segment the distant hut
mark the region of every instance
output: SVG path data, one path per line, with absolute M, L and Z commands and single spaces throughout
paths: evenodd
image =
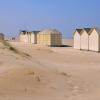
M 36 44 L 37 44 L 37 34 L 41 31 L 32 31 L 30 35 L 31 35 L 31 43 Z
M 29 37 L 30 37 L 29 32 L 23 30 L 23 31 L 20 32 L 20 37 L 19 35 L 20 41 L 20 42 L 29 43 L 30 42 Z
M 83 29 L 76 29 L 74 33 L 74 48 L 77 49 L 81 49 L 81 33 Z
M 50 46 L 61 46 L 62 44 L 62 34 L 58 31 L 54 29 L 55 30 L 45 30 L 41 32 L 37 35 L 37 44 L 45 45 Z
M 0 33 L 0 40 L 4 40 L 4 34 L 2 33 Z
M 94 51 L 100 51 L 100 28 L 92 28 L 89 34 L 89 50 Z
M 37 42 L 37 33 L 39 33 L 39 31 L 34 31 L 30 32 L 26 31 L 21 31 L 20 34 L 19 39 L 20 37 L 20 42 L 29 43 L 31 43 L 36 44 Z
M 92 28 L 84 28 L 81 33 L 81 49 L 84 50 L 89 50 L 89 33 L 91 29 Z

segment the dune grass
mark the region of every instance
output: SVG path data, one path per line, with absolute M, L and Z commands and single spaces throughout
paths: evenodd
M 3 45 L 7 47 L 10 51 L 14 52 L 14 53 L 26 58 L 30 58 L 31 56 L 28 54 L 24 52 L 20 51 L 14 47 L 7 41 L 1 40 L 3 41 L 1 41 Z

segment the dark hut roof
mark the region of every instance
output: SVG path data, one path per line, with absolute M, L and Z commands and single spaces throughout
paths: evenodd
M 83 29 L 76 29 L 74 32 L 75 35 L 75 32 L 78 32 L 80 35 Z
M 28 32 L 26 30 L 22 30 L 21 32 Z
M 93 28 L 86 28 L 80 29 L 76 29 L 74 33 L 77 31 L 80 35 L 81 33 L 82 35 L 83 31 L 86 31 L 88 35 L 89 33 L 89 36 L 94 29 L 98 32 L 99 35 L 100 33 L 100 27 L 98 28 L 99 27 L 95 27 Z
M 32 31 L 32 33 L 36 34 L 40 32 L 41 31 Z
M 80 32 L 84 29 L 76 29 L 77 32 L 82 33 Z
M 24 34 L 24 35 L 28 32 L 26 30 L 22 30 L 21 32 L 20 30 L 20 34 Z
M 36 34 L 40 32 L 41 31 L 30 31 L 23 30 L 19 32 L 21 33 L 19 34 L 24 34 L 22 35 L 29 34 Z
M 0 36 L 4 36 L 4 34 L 2 33 L 0 33 Z
M 92 28 L 84 28 L 84 29 L 88 34 L 90 32 Z

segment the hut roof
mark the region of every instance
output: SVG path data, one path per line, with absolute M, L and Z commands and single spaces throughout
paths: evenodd
M 29 32 L 29 31 L 24 30 L 19 33 L 21 34 L 25 34 L 23 35 L 28 34 L 36 34 L 40 32 L 41 31 L 33 31 Z
M 28 32 L 26 30 L 22 30 L 21 32 Z
M 55 29 L 48 29 L 44 30 L 38 33 L 41 34 L 62 34 L 60 32 Z
M 4 34 L 2 33 L 0 33 L 0 36 L 4 36 Z
M 91 33 L 94 29 L 96 30 L 99 35 L 100 33 L 100 28 L 98 27 L 94 28 L 91 28 L 90 35 Z
M 84 28 L 84 29 L 88 34 L 90 32 L 92 28 Z
M 81 33 L 82 35 L 83 31 L 86 31 L 88 35 L 89 33 L 89 36 L 94 29 L 98 32 L 99 35 L 100 33 L 100 28 L 98 27 L 94 27 L 96 28 L 86 28 L 80 29 L 76 29 L 74 33 L 77 31 L 80 35 Z
M 82 32 L 81 30 L 81 34 L 85 31 L 88 33 L 86 34 L 90 34 L 90 33 L 92 29 L 93 28 L 83 28 Z
M 76 29 L 77 32 L 82 33 L 80 32 L 84 29 Z
M 80 35 L 83 29 L 76 29 L 74 32 L 75 35 L 76 30 Z
M 32 31 L 33 34 L 37 34 L 41 31 Z
M 20 34 L 25 34 L 23 35 L 27 34 L 27 31 L 26 30 L 22 30 L 21 32 L 20 30 Z

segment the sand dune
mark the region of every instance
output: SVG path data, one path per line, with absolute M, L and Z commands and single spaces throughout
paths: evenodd
M 100 73 L 100 55 L 99 53 L 83 51 L 74 50 L 72 47 L 64 47 L 60 48 L 52 47 L 54 48 L 39 46 L 41 45 L 32 45 L 15 42 L 11 42 L 9 45 L 15 49 L 9 49 L 8 47 L 1 43 L 0 46 L 0 96 L 0 100 L 99 100 L 100 98 L 99 94 L 100 90 L 99 85 L 100 87 L 100 77 L 99 79 Z M 13 50 L 17 50 L 17 53 L 13 51 Z

